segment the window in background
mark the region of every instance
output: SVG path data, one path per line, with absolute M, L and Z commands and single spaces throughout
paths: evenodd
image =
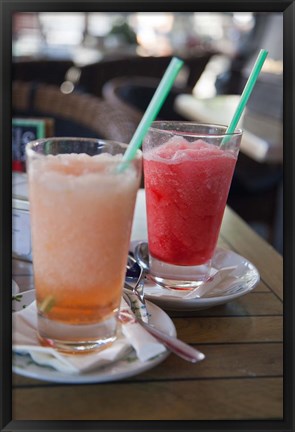
M 13 57 L 33 57 L 37 55 L 44 47 L 44 40 L 40 24 L 39 17 L 37 13 L 14 13 L 12 21 L 13 26 L 12 29 L 12 53 Z

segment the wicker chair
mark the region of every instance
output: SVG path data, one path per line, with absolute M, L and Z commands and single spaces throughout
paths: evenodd
M 78 86 L 82 91 L 101 97 L 104 84 L 114 78 L 132 76 L 139 76 L 160 79 L 162 76 L 171 60 L 171 56 L 159 57 L 143 57 L 138 56 L 134 57 L 130 57 L 110 60 L 106 59 L 99 62 L 81 67 L 81 74 Z M 204 53 L 197 56 L 185 60 L 185 66 L 188 70 L 187 78 L 183 85 L 192 89 L 201 75 L 213 53 Z
M 143 115 L 148 105 L 158 86 L 160 79 L 145 77 L 131 76 L 129 77 L 125 77 L 115 78 L 105 83 L 102 89 L 102 94 L 105 100 L 110 103 L 115 104 L 122 109 L 135 114 L 136 115 Z M 174 101 L 176 96 L 183 93 L 190 93 L 190 89 L 173 86 L 168 95 L 157 117 L 158 119 L 167 120 L 186 120 L 174 110 Z
M 86 94 L 79 93 L 63 94 L 59 87 L 45 84 L 37 84 L 30 82 L 26 82 L 14 81 L 12 88 L 12 110 L 13 116 L 50 117 L 54 119 L 55 123 L 55 130 L 54 132 L 56 136 L 77 136 L 96 137 L 114 140 L 127 143 L 129 142 L 141 118 L 141 115 L 124 110 L 100 98 Z
M 105 83 L 102 89 L 102 94 L 105 100 L 109 102 L 117 105 L 126 110 L 131 110 L 136 113 L 143 115 L 161 80 L 155 78 L 132 76 L 129 77 L 125 77 L 115 78 Z M 167 120 L 186 120 L 174 110 L 174 101 L 177 95 L 184 93 L 190 93 L 190 90 L 186 88 L 180 88 L 174 85 L 168 94 L 168 95 L 157 117 L 158 119 Z

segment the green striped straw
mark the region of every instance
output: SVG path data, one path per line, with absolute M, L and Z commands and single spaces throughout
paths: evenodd
M 261 49 L 246 84 L 235 112 L 233 117 L 229 125 L 226 130 L 226 134 L 233 134 L 242 114 L 245 107 L 251 94 L 258 77 L 268 53 L 268 51 L 264 49 Z M 230 140 L 230 136 L 225 136 L 222 141 L 221 146 L 225 144 Z
M 184 62 L 176 57 L 173 57 L 170 62 L 149 104 L 133 136 L 123 157 L 122 162 L 118 167 L 119 172 L 123 171 L 128 165 L 131 160 L 135 157 L 136 152 L 140 147 L 143 140 L 151 124 L 154 120 L 159 112 L 182 66 Z

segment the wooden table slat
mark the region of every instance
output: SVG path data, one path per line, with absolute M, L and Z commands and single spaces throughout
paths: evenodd
M 174 321 L 178 335 L 179 333 L 182 339 L 188 343 L 198 344 L 199 343 L 223 343 L 234 342 L 236 343 L 241 341 L 246 342 L 280 342 L 283 340 L 282 323 L 282 316 L 270 316 L 262 317 L 200 317 L 197 319 L 191 317 L 185 318 L 175 318 Z
M 283 301 L 283 261 L 282 256 L 277 253 L 274 248 L 270 245 L 250 228 L 249 226 L 245 224 L 239 216 L 228 207 L 227 206 L 221 229 L 221 235 L 226 242 L 230 245 L 232 249 L 236 251 L 254 264 L 259 271 L 262 279 L 276 294 Z
M 282 396 L 281 378 L 248 378 L 246 379 L 232 379 L 160 382 L 144 383 L 122 383 L 118 385 L 110 384 L 95 386 L 80 386 L 74 390 L 68 387 L 49 387 L 37 391 L 33 389 L 18 389 L 14 391 L 13 405 L 19 408 L 13 417 L 17 419 L 84 420 L 130 420 L 222 420 L 229 419 L 233 420 L 246 419 L 282 419 L 283 413 L 281 402 Z
M 151 369 L 143 373 L 127 379 L 128 382 L 139 381 L 146 381 L 144 382 L 172 380 L 176 379 L 174 370 L 178 370 L 177 380 L 189 379 L 232 378 L 242 378 L 278 376 L 282 373 L 281 360 L 283 347 L 283 343 L 246 343 L 242 344 L 234 343 L 232 344 L 211 344 L 201 345 L 200 347 L 206 356 L 206 360 L 198 364 L 187 363 L 182 359 L 173 354 L 170 355 L 166 361 Z M 64 386 L 61 384 L 55 384 L 45 383 L 39 380 L 34 382 L 28 378 L 14 375 L 14 386 L 36 386 L 42 385 L 45 387 L 53 385 Z

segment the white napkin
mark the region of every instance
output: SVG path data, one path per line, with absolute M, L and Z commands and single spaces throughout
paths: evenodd
M 133 347 L 140 361 L 144 362 L 166 351 L 166 348 L 144 329 L 141 325 L 136 322 L 129 322 L 120 326 L 117 339 L 111 346 L 101 351 L 83 355 L 70 355 L 61 353 L 54 349 L 49 347 L 44 347 L 39 344 L 36 331 L 37 325 L 37 319 L 36 302 L 33 303 L 21 311 L 13 313 L 12 319 L 13 327 L 12 347 L 13 351 L 19 354 L 30 354 L 31 358 L 37 363 L 41 365 L 48 365 L 61 372 L 66 373 L 78 374 L 99 367 L 106 365 L 119 359 Z M 143 319 L 146 319 L 146 312 L 139 307 L 137 311 Z M 122 298 L 121 308 L 130 308 Z
M 147 278 L 144 290 L 147 295 L 151 295 L 157 297 L 163 296 L 173 298 L 188 299 L 192 299 L 201 298 L 205 296 L 215 296 L 225 295 L 227 290 L 230 285 L 229 281 L 230 282 L 237 279 L 235 275 L 235 271 L 237 268 L 237 266 L 231 266 L 225 267 L 219 269 L 211 268 L 209 280 L 198 287 L 191 290 L 180 290 L 164 288 L 156 284 L 151 280 Z
M 212 297 L 216 296 L 227 295 L 230 285 L 240 277 L 239 270 L 239 265 L 224 265 L 224 257 L 219 258 L 220 252 L 223 257 L 223 250 L 217 248 L 214 255 L 216 267 L 212 266 L 210 271 L 209 280 L 196 288 L 191 290 L 182 290 L 165 288 L 155 283 L 152 279 L 147 276 L 145 280 L 144 290 L 145 294 L 156 297 L 164 296 L 165 298 L 182 299 L 196 299 L 209 296 Z M 147 241 L 145 240 L 134 240 L 130 242 L 130 251 L 134 253 L 135 247 L 142 241 Z

